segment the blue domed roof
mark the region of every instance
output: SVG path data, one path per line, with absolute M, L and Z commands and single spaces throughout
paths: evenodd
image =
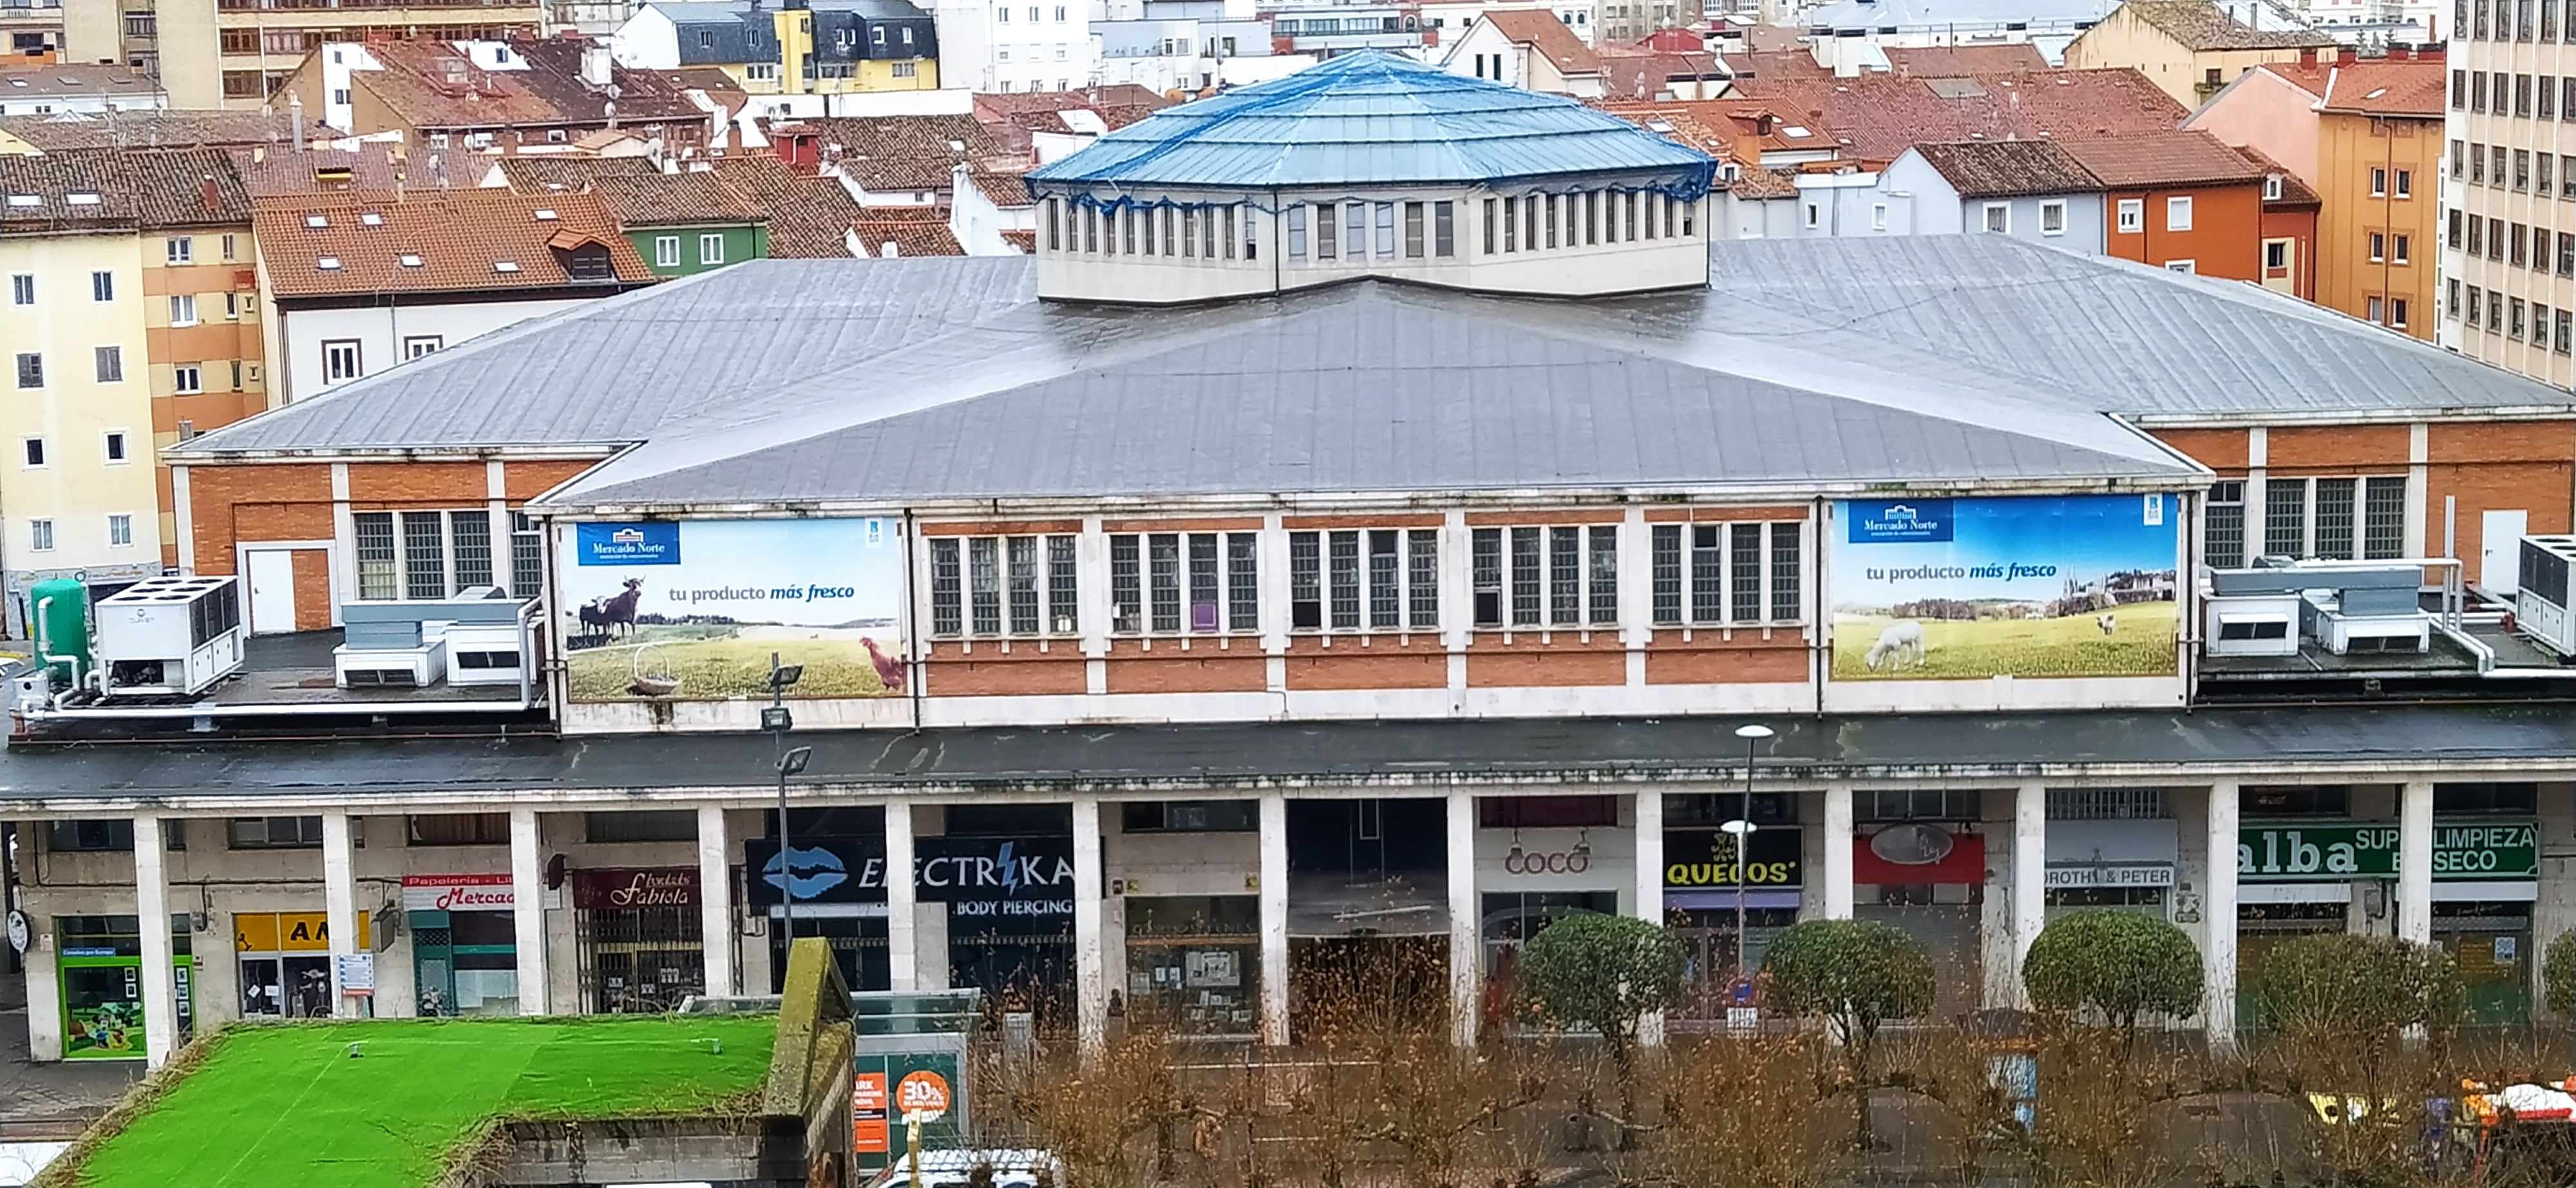
M 1390 52 L 1364 51 L 1337 57 L 1290 76 L 1162 110 L 1028 175 L 1034 189 L 1095 184 L 1246 188 L 1352 185 L 1546 183 L 1565 175 L 1629 172 L 1622 184 L 1648 186 L 1694 200 L 1709 189 L 1715 169 L 1711 157 L 1568 98 L 1457 76 Z

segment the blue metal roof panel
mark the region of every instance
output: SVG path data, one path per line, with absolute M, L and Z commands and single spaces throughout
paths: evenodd
M 1457 76 L 1394 54 L 1372 51 L 1345 55 L 1298 74 L 1158 112 L 1030 175 L 1034 186 L 1073 189 L 1103 184 L 1236 188 L 1518 181 L 1561 175 L 1623 171 L 1648 173 L 1645 182 L 1692 198 L 1705 191 L 1715 172 L 1711 157 L 1572 100 Z

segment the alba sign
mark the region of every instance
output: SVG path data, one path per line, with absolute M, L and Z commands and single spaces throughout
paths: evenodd
M 2238 878 L 2250 882 L 2334 881 L 2398 877 L 2401 830 L 2396 824 L 2252 824 L 2241 828 L 2238 852 Z M 2435 824 L 2431 865 L 2436 881 L 2536 879 L 2537 875 L 2536 825 L 2526 821 Z

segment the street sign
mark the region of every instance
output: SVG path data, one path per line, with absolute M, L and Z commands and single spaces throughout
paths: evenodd
M 349 997 L 373 997 L 375 979 L 374 953 L 349 953 L 337 955 L 336 966 L 342 994 Z
M 1730 1007 L 1727 1011 L 1726 1024 L 1729 1030 L 1748 1031 L 1755 1029 L 1759 1024 L 1759 1008 L 1748 1007 Z
M 896 1109 L 909 1122 L 934 1122 L 947 1112 L 951 1103 L 950 1085 L 939 1073 L 927 1070 L 917 1070 L 907 1074 L 897 1083 L 895 1095 Z

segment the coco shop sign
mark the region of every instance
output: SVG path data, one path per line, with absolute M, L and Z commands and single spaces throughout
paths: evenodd
M 2237 872 L 2242 882 L 2341 881 L 2351 879 L 2392 879 L 2398 877 L 2401 828 L 2387 824 L 2249 824 L 2240 829 Z M 2530 880 L 2537 877 L 2537 831 L 2534 822 L 2435 823 L 2432 860 L 2435 881 Z

